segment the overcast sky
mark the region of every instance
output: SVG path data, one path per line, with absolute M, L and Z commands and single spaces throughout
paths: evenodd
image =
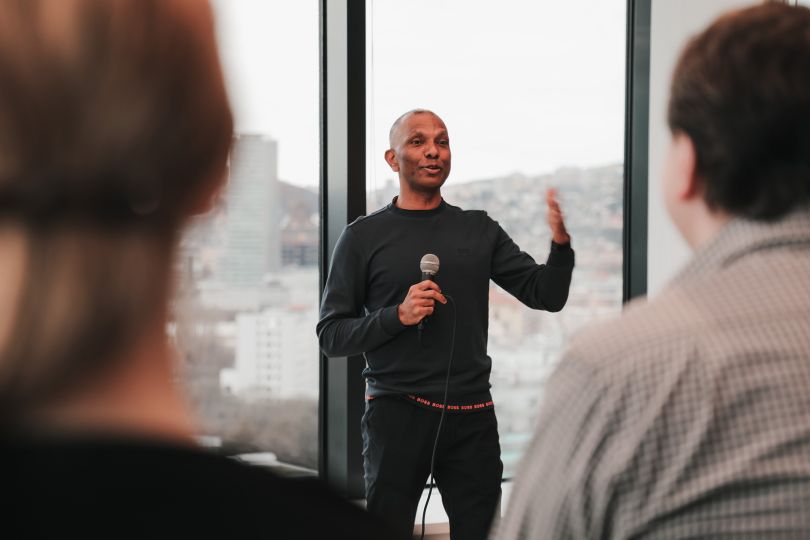
M 450 132 L 454 166 L 450 181 L 461 182 L 519 172 L 530 174 L 549 172 L 561 166 L 587 166 L 622 162 L 624 140 L 624 81 L 626 2 L 622 0 L 561 1 L 557 0 L 374 0 L 368 3 L 370 27 L 369 62 L 370 183 L 377 186 L 392 175 L 383 159 L 389 125 L 401 113 L 414 107 L 432 108 L 444 118 Z M 301 185 L 316 185 L 318 172 L 318 8 L 317 0 L 213 0 L 223 60 L 239 132 L 264 133 L 279 141 L 279 178 Z

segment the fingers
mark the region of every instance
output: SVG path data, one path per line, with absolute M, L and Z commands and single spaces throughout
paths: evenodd
M 550 208 L 548 215 L 550 223 L 555 224 L 562 224 L 564 221 L 564 217 L 561 211 L 557 210 L 551 210 Z
M 551 225 L 564 225 L 564 216 L 557 200 L 557 193 L 556 189 L 552 187 L 547 189 L 546 196 L 546 200 L 548 208 L 548 220 Z
M 446 297 L 442 294 L 439 285 L 430 280 L 426 280 L 413 286 L 412 286 L 409 294 L 414 298 L 437 300 L 443 304 L 447 303 Z
M 433 290 L 427 290 L 425 291 L 417 292 L 414 296 L 415 298 L 424 299 L 428 299 L 432 301 L 440 301 L 443 305 L 447 303 L 446 297 L 440 293 Z
M 549 206 L 548 213 L 549 220 L 554 219 L 559 220 L 563 220 L 563 213 L 559 207 L 560 206 Z
M 557 199 L 557 191 L 553 188 L 548 188 L 546 192 L 546 200 L 548 208 L 547 219 L 549 225 L 552 233 L 552 240 L 559 244 L 564 244 L 570 241 L 570 237 L 567 232 L 564 219 L 565 219 Z
M 566 234 L 566 226 L 563 218 L 561 214 L 557 214 L 556 216 L 549 216 L 549 225 L 553 233 Z
M 557 204 L 556 197 L 557 199 L 557 192 L 555 188 L 549 187 L 546 192 L 546 201 L 549 207 Z
M 413 286 L 420 290 L 432 289 L 441 293 L 441 289 L 437 283 L 431 280 L 425 280 Z
M 550 211 L 555 211 L 560 212 L 560 207 L 557 198 L 557 194 L 556 189 L 552 188 L 548 188 L 546 195 L 546 199 L 547 205 Z
M 440 294 L 440 289 L 437 284 L 430 280 L 426 280 L 411 286 L 408 291 L 407 295 L 413 297 L 420 297 L 425 294 L 429 292 L 439 292 Z
M 398 308 L 398 314 L 402 323 L 406 325 L 412 325 L 416 324 L 426 317 L 431 316 L 434 312 L 436 301 L 445 304 L 449 301 L 441 292 L 439 285 L 430 280 L 425 280 L 410 287 L 405 299 Z

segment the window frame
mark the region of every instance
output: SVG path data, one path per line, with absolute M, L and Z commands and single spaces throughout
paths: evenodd
M 366 213 L 366 6 L 367 0 L 319 0 L 320 14 L 320 211 L 319 282 L 321 300 L 334 247 L 345 226 Z M 628 0 L 627 5 L 623 264 L 623 303 L 647 293 L 647 242 L 650 25 L 651 0 Z M 319 476 L 342 496 L 351 499 L 362 499 L 364 495 L 360 422 L 364 409 L 364 382 L 361 375 L 365 362 L 363 355 L 328 359 L 320 352 L 320 385 L 318 413 Z
M 366 212 L 366 120 L 365 41 L 366 9 L 365 0 L 320 0 L 320 112 L 321 124 L 320 215 L 319 296 L 321 300 L 334 247 L 344 227 Z M 319 476 L 345 498 L 355 499 L 364 498 L 360 424 L 364 406 L 364 383 L 361 373 L 366 361 L 363 356 L 328 358 L 320 352 L 320 384 L 318 430 L 319 452 Z
M 626 101 L 625 120 L 624 207 L 623 250 L 623 302 L 626 303 L 636 297 L 644 296 L 647 292 L 648 210 L 649 142 L 650 47 L 651 0 L 628 0 L 627 7 Z

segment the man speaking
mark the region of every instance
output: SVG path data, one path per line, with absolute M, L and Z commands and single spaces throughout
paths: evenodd
M 566 304 L 575 258 L 554 191 L 547 192 L 548 220 L 552 235 L 551 251 L 544 266 L 519 249 L 502 228 L 483 211 L 466 211 L 445 202 L 440 191 L 451 169 L 450 142 L 446 126 L 436 114 L 426 110 L 412 110 L 393 122 L 385 160 L 399 176 L 400 192 L 389 205 L 348 225 L 337 242 L 323 298 L 317 331 L 321 348 L 327 356 L 366 355 L 367 406 L 362 422 L 365 482 L 368 511 L 389 523 L 400 539 L 411 538 L 418 502 L 430 472 L 435 443 L 434 475 L 449 521 L 453 540 L 485 539 L 499 501 L 502 470 L 497 425 L 490 389 L 491 360 L 487 354 L 489 279 L 531 308 L 557 312 Z

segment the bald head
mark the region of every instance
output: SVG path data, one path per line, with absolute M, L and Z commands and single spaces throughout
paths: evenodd
M 397 145 L 401 143 L 403 136 L 401 132 L 401 128 L 411 116 L 427 114 L 432 116 L 444 124 L 444 123 L 438 115 L 432 111 L 425 109 L 413 109 L 403 114 L 394 121 L 389 131 L 389 144 L 392 149 Z
M 398 173 L 400 180 L 400 195 L 404 198 L 409 193 L 417 192 L 431 196 L 439 195 L 440 188 L 449 175 L 451 163 L 450 143 L 446 126 L 439 116 L 431 111 L 422 109 L 415 109 L 405 113 L 396 120 L 390 129 L 390 147 L 385 153 L 386 161 L 394 172 Z

